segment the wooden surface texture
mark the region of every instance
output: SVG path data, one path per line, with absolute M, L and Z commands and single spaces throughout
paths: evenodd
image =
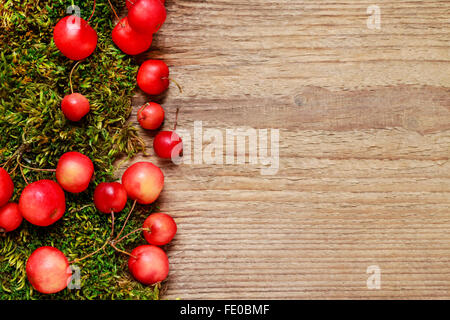
M 178 129 L 193 131 L 194 121 L 202 121 L 203 129 L 217 129 L 225 135 L 226 129 L 279 129 L 279 171 L 273 175 L 261 175 L 261 164 L 175 164 L 155 158 L 152 148 L 154 133 L 141 131 L 150 155 L 135 158 L 131 162 L 145 160 L 160 165 L 166 177 L 165 188 L 158 202 L 161 210 L 175 216 L 179 229 L 176 239 L 167 247 L 171 268 L 163 299 L 237 299 L 388 298 L 392 299 L 431 298 L 450 298 L 450 1 L 380 0 L 376 1 L 336 0 L 303 1 L 293 0 L 167 0 L 168 20 L 155 36 L 151 51 L 138 61 L 150 58 L 164 59 L 170 67 L 171 75 L 184 88 L 181 94 L 173 84 L 165 95 L 150 98 L 137 91 L 131 121 L 136 122 L 137 109 L 150 99 L 161 103 L 166 111 L 165 130 L 173 127 L 176 107 L 180 108 Z M 368 266 L 378 266 L 381 271 L 381 289 L 367 289 Z M 367 7 L 377 5 L 381 11 L 381 29 L 369 29 Z M 212 142 L 204 138 L 203 147 Z

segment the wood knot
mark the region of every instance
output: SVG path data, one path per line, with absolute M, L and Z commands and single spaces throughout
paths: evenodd
M 298 95 L 294 96 L 294 103 L 298 106 L 303 106 L 304 102 L 302 97 L 301 95 Z

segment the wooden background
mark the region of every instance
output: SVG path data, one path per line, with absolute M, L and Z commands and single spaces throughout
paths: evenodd
M 285 0 L 167 0 L 168 19 L 155 37 L 151 52 L 138 59 L 152 58 L 165 59 L 172 75 L 185 89 L 181 95 L 174 85 L 164 96 L 151 99 L 162 103 L 166 111 L 165 130 L 173 127 L 176 107 L 181 108 L 177 127 L 192 130 L 194 120 L 202 120 L 204 128 L 233 129 L 237 128 L 280 129 L 280 168 L 275 176 L 260 175 L 260 165 L 175 165 L 155 158 L 152 147 L 154 133 L 141 132 L 149 147 L 150 156 L 134 158 L 132 162 L 147 160 L 160 165 L 166 176 L 165 188 L 158 202 L 162 210 L 175 216 L 180 231 L 168 249 L 171 268 L 163 299 L 230 299 L 391 298 L 450 298 L 450 35 L 450 2 L 446 0 L 311 1 Z M 375 264 L 381 268 L 381 290 L 368 290 L 366 268 Z M 369 29 L 366 24 L 370 4 L 381 8 L 381 30 Z M 131 120 L 136 122 L 135 112 L 148 98 L 138 91 L 134 101 L 135 111 Z

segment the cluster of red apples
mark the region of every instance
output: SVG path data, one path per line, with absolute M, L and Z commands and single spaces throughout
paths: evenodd
M 145 52 L 150 48 L 154 34 L 158 31 L 165 21 L 166 17 L 166 11 L 164 5 L 165 0 L 126 0 L 126 5 L 128 9 L 128 15 L 121 19 L 115 14 L 119 21 L 112 32 L 112 40 L 125 54 L 136 55 Z M 64 56 L 75 61 L 84 59 L 90 56 L 96 48 L 98 39 L 96 31 L 90 26 L 88 22 L 80 17 L 68 16 L 59 21 L 54 28 L 54 43 Z M 151 59 L 142 63 L 137 73 L 137 83 L 140 89 L 150 95 L 158 95 L 164 92 L 169 86 L 169 68 L 164 61 Z M 64 97 L 61 104 L 62 111 L 66 118 L 75 122 L 79 121 L 90 112 L 90 103 L 84 95 L 73 91 L 71 86 L 72 93 Z M 139 112 L 138 116 L 141 126 L 146 129 L 154 130 L 160 127 L 164 119 L 164 111 L 161 106 L 155 103 L 147 103 Z M 170 158 L 171 150 L 182 141 L 176 133 L 169 131 L 162 131 L 156 136 L 154 144 L 155 152 L 163 158 Z
M 163 250 L 158 247 L 169 243 L 176 234 L 177 228 L 175 221 L 168 215 L 164 213 L 153 213 L 143 222 L 143 227 L 119 238 L 133 210 L 131 209 L 120 232 L 114 239 L 114 214 L 123 210 L 129 198 L 140 204 L 151 204 L 157 199 L 164 186 L 164 175 L 158 167 L 149 162 L 138 162 L 129 167 L 122 176 L 122 183 L 116 182 L 102 182 L 96 188 L 94 194 L 94 203 L 99 212 L 112 215 L 112 228 L 111 235 L 103 247 L 83 258 L 78 259 L 73 262 L 80 261 L 98 252 L 108 244 L 117 250 L 129 255 L 129 269 L 134 278 L 146 285 L 162 282 L 167 277 L 169 270 L 169 264 L 167 256 Z M 19 227 L 22 222 L 23 218 L 33 225 L 44 227 L 52 225 L 62 217 L 66 210 L 65 192 L 80 193 L 87 189 L 94 175 L 94 167 L 92 161 L 86 156 L 78 152 L 66 152 L 59 160 L 55 170 L 47 169 L 56 172 L 56 182 L 52 180 L 40 180 L 27 185 L 21 194 L 18 204 L 9 202 L 14 190 L 13 180 L 4 169 L 0 167 L 0 227 L 2 232 L 10 232 Z M 69 262 L 61 251 L 53 247 L 44 246 L 35 250 L 28 259 L 26 267 L 27 277 L 34 288 L 40 292 L 48 294 L 58 292 L 66 288 L 71 277 Z M 137 247 L 130 253 L 117 249 L 116 244 L 137 231 L 142 231 L 145 238 L 149 244 Z
M 151 214 L 144 222 L 143 227 L 120 237 L 136 204 L 150 204 L 156 201 L 164 186 L 164 175 L 158 167 L 149 162 L 138 162 L 129 167 L 122 176 L 122 182 L 100 183 L 96 188 L 94 194 L 94 204 L 100 212 L 111 215 L 112 221 L 111 236 L 102 247 L 82 258 L 70 262 L 60 250 L 47 246 L 36 249 L 30 256 L 26 265 L 27 277 L 34 288 L 41 293 L 49 294 L 58 292 L 66 288 L 71 278 L 70 263 L 77 262 L 89 257 L 103 249 L 108 244 L 118 251 L 129 256 L 128 267 L 135 280 L 147 285 L 159 283 L 167 277 L 169 270 L 169 262 L 166 254 L 159 246 L 169 243 L 176 234 L 177 228 L 175 221 L 168 215 L 164 213 Z M 21 194 L 18 204 L 9 202 L 14 192 L 14 187 L 11 177 L 4 169 L 0 167 L 0 232 L 10 232 L 19 227 L 23 218 L 32 224 L 42 227 L 52 225 L 62 217 L 66 210 L 65 192 L 80 193 L 87 189 L 94 175 L 94 165 L 88 157 L 78 152 L 68 152 L 61 156 L 55 169 L 45 169 L 56 172 L 56 181 L 50 180 L 40 180 L 27 185 Z M 153 34 L 162 26 L 166 18 L 164 0 L 126 0 L 129 15 L 120 20 L 112 32 L 112 40 L 125 54 L 135 55 L 144 52 L 150 48 Z M 89 57 L 97 46 L 97 34 L 87 21 L 79 17 L 67 16 L 59 21 L 54 28 L 54 42 L 63 55 L 72 60 L 79 61 Z M 162 60 L 147 60 L 140 66 L 137 77 L 138 86 L 147 94 L 159 95 L 169 87 L 169 69 Z M 64 114 L 70 121 L 80 121 L 90 110 L 89 100 L 79 93 L 74 93 L 71 85 L 72 94 L 65 96 L 60 105 Z M 174 154 L 180 155 L 182 151 L 181 139 L 173 131 L 160 131 L 154 141 L 154 150 L 161 158 L 169 158 Z M 144 129 L 154 130 L 159 128 L 164 120 L 164 111 L 160 105 L 155 103 L 147 103 L 138 112 L 139 123 Z M 148 244 L 139 246 L 130 253 L 117 248 L 116 244 L 130 235 L 141 230 Z M 114 215 L 125 208 L 128 198 L 133 199 L 134 203 L 119 233 L 115 237 L 114 226 Z
M 128 9 L 128 16 L 121 19 L 116 15 L 119 22 L 112 31 L 112 40 L 125 54 L 136 55 L 147 51 L 151 46 L 153 34 L 159 30 L 166 18 L 166 11 L 164 5 L 164 0 L 126 0 L 126 5 Z M 72 60 L 82 60 L 91 55 L 97 46 L 97 35 L 94 29 L 83 18 L 68 16 L 58 22 L 54 30 L 54 42 L 63 55 Z M 139 68 L 137 76 L 137 83 L 140 89 L 150 95 L 158 95 L 164 92 L 169 87 L 169 68 L 163 60 L 146 60 Z M 168 159 L 174 156 L 179 156 L 182 152 L 182 139 L 173 131 L 161 131 L 156 135 L 153 145 L 155 152 L 159 157 Z M 61 104 L 61 109 L 66 118 L 75 122 L 80 121 L 90 110 L 90 104 L 87 98 L 81 94 L 73 91 L 71 86 L 72 93 L 64 97 Z M 143 129 L 156 130 L 161 126 L 164 120 L 164 109 L 158 104 L 154 102 L 148 102 L 138 112 L 138 120 Z

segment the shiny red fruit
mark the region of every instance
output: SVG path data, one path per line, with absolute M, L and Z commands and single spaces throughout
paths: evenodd
M 120 21 L 115 27 L 112 32 L 112 39 L 115 44 L 125 53 L 129 55 L 136 55 L 142 53 L 146 51 L 150 48 L 152 41 L 152 35 L 145 34 L 139 33 L 133 30 L 130 26 L 128 21 L 128 17 L 123 17 Z
M 68 58 L 74 60 L 81 60 L 91 55 L 95 49 L 97 44 L 97 33 L 84 19 L 74 16 L 66 16 L 57 23 L 54 29 L 53 36 L 55 44 L 62 54 Z
M 113 182 L 111 183 L 100 183 L 96 188 L 94 192 L 94 202 L 97 209 L 101 212 L 110 214 L 112 211 L 116 213 L 123 210 L 127 202 L 127 193 L 123 185 L 117 182 Z
M 179 157 L 181 155 L 183 146 L 181 139 L 176 132 L 172 131 L 160 131 L 154 139 L 153 143 L 153 147 L 157 155 L 162 158 L 167 159 L 171 159 Z
M 144 221 L 143 228 L 151 229 L 151 231 L 143 231 L 144 237 L 148 243 L 153 245 L 160 246 L 167 244 L 173 239 L 177 231 L 177 225 L 172 217 L 164 213 L 153 213 Z
M 149 204 L 153 202 L 157 199 L 163 188 L 164 184 L 164 176 L 160 168 L 149 162 L 138 162 L 129 167 L 124 173 L 122 177 L 122 183 L 126 190 L 129 197 L 141 204 Z
M 50 294 L 58 292 L 66 288 L 71 277 L 72 272 L 69 268 L 69 264 L 67 259 L 61 251 L 53 247 L 47 246 L 36 249 L 30 256 L 26 265 L 26 272 L 28 279 L 33 287 L 38 291 L 45 294 Z
M 144 105 L 140 109 L 137 114 L 137 119 L 142 128 L 149 130 L 155 130 L 159 128 L 163 123 L 165 114 L 164 110 L 161 105 L 153 102 L 149 102 Z
M 78 152 L 67 152 L 61 156 L 58 162 L 56 170 L 56 178 L 58 182 L 62 187 L 65 190 L 72 193 L 79 193 L 85 191 L 88 187 L 94 172 L 94 166 L 91 160 L 86 156 Z
M 169 262 L 166 253 L 159 247 L 151 245 L 143 245 L 134 249 L 131 253 L 128 263 L 129 269 L 134 278 L 138 281 L 144 284 L 149 285 L 161 282 L 162 281 L 167 278 L 169 271 Z
M 71 93 L 73 94 L 66 95 L 62 101 L 61 106 L 62 111 L 66 118 L 72 121 L 76 122 L 81 120 L 90 110 L 90 105 L 88 99 L 84 96 L 79 93 Z
M 49 180 L 41 180 L 30 184 L 23 190 L 19 202 L 19 209 L 25 219 L 32 224 L 39 226 L 48 226 L 59 220 L 63 215 L 66 208 L 64 191 L 61 188 L 56 182 Z
M 157 95 L 162 93 L 168 88 L 169 84 L 169 69 L 167 65 L 161 60 L 146 60 L 140 67 L 138 71 L 137 80 L 139 88 L 148 94 L 153 95 Z
M 129 22 L 131 27 L 137 32 L 150 35 L 158 31 L 165 21 L 166 17 L 166 10 L 163 3 L 159 0 L 136 0 L 134 4 L 129 8 L 128 17 Z
M 8 203 L 0 208 L 0 231 L 9 232 L 14 230 L 18 228 L 22 222 L 23 218 L 21 212 L 20 214 L 19 206 L 15 203 Z
M 6 170 L 2 168 L 0 168 L 0 207 L 8 203 L 8 202 L 11 198 L 13 194 L 14 189 L 14 185 L 12 180 L 10 176 Z

